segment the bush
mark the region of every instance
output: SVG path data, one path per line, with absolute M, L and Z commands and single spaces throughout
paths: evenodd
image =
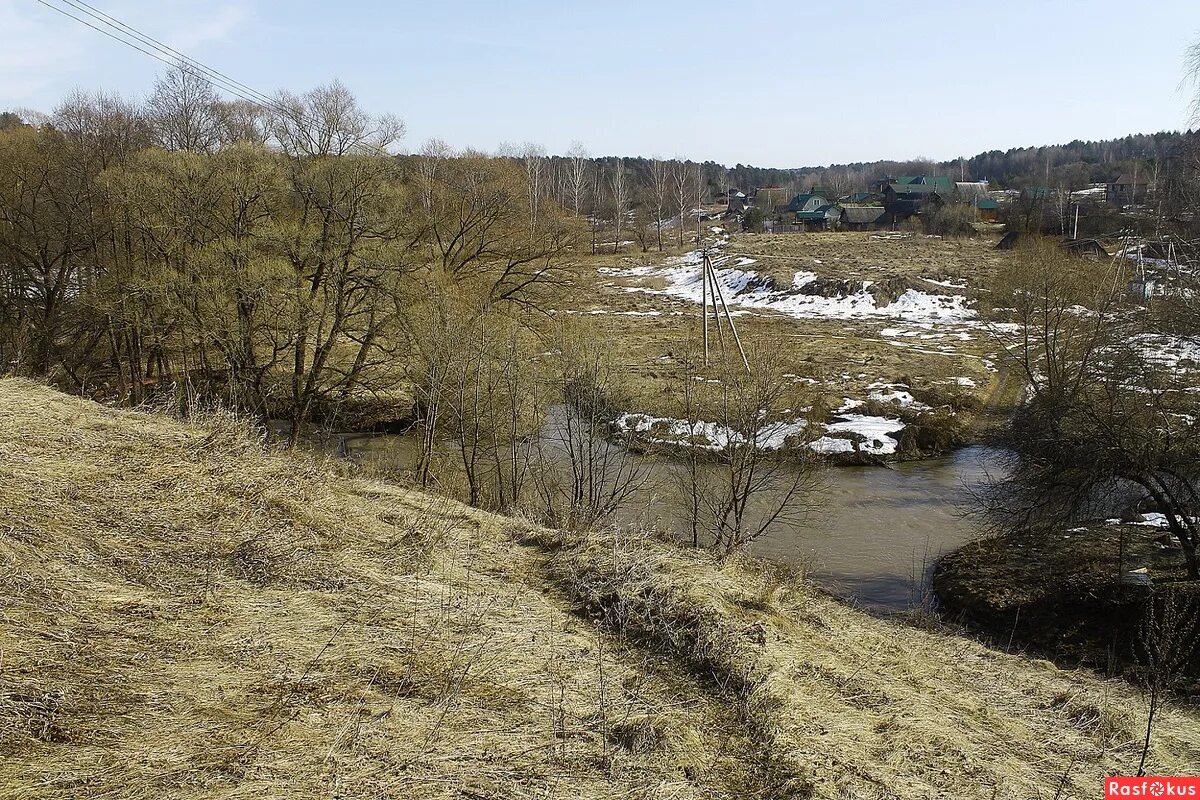
M 962 205 L 948 205 L 934 210 L 923 216 L 925 232 L 930 235 L 953 236 L 969 236 L 974 234 L 975 212 L 970 206 Z
M 763 231 L 766 214 L 762 209 L 755 207 L 748 208 L 743 217 L 742 227 L 744 231 L 759 233 Z

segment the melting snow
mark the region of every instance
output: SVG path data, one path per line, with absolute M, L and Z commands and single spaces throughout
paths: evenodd
M 860 444 L 858 449 L 862 452 L 881 455 L 892 454 L 896 452 L 899 442 L 887 434 L 896 433 L 904 429 L 905 425 L 901 420 L 882 417 L 851 414 L 842 416 L 842 421 L 828 425 L 827 430 L 831 432 L 846 432 L 860 435 L 867 440 Z
M 800 318 L 841 318 L 888 317 L 918 323 L 968 322 L 978 317 L 965 296 L 932 294 L 910 289 L 890 303 L 880 306 L 870 291 L 872 281 L 861 281 L 856 291 L 832 297 L 804 293 L 800 291 L 819 277 L 814 272 L 798 271 L 793 276 L 792 287 L 784 289 L 774 288 L 761 274 L 745 268 L 757 263 L 751 258 L 739 257 L 731 267 L 721 268 L 722 258 L 717 258 L 719 284 L 728 304 L 768 309 Z M 620 269 L 608 268 L 603 274 L 630 277 L 660 277 L 667 285 L 661 290 L 642 287 L 636 289 L 653 294 L 663 294 L 692 302 L 700 302 L 704 291 L 701 266 L 703 254 L 696 250 L 658 267 L 640 266 Z

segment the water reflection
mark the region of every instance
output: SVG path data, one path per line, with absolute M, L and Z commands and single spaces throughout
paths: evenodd
M 779 521 L 750 546 L 753 555 L 803 567 L 813 579 L 830 592 L 875 610 L 897 611 L 921 604 L 926 598 L 929 576 L 937 557 L 979 536 L 975 526 L 961 514 L 970 498 L 970 487 L 979 485 L 996 466 L 995 456 L 985 447 L 964 448 L 945 458 L 880 467 L 845 467 L 828 469 L 814 510 L 802 521 Z M 654 525 L 688 539 L 685 510 L 678 493 L 680 465 L 662 457 L 638 456 L 639 465 L 645 470 L 646 480 L 621 512 L 622 522 Z M 414 440 L 408 435 L 332 435 L 309 443 L 328 452 L 394 470 L 411 468 L 416 452 Z

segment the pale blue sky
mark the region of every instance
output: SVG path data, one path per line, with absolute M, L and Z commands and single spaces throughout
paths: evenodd
M 988 150 L 1181 128 L 1188 125 L 1188 92 L 1179 88 L 1186 46 L 1200 38 L 1200 3 L 1194 0 L 1068 2 L 1064 0 L 965 0 L 810 2 L 619 1 L 582 3 L 545 0 L 498 2 L 267 2 L 263 0 L 88 0 L 88 2 L 261 91 L 302 90 L 338 77 L 373 111 L 394 111 L 409 124 L 405 147 L 416 150 L 430 136 L 491 151 L 504 142 L 537 142 L 558 153 L 578 139 L 594 154 L 678 156 L 779 167 L 919 156 L 947 158 Z M 71 88 L 116 90 L 131 96 L 145 95 L 161 65 L 29 0 L 0 0 L 0 108 L 22 106 L 48 110 Z

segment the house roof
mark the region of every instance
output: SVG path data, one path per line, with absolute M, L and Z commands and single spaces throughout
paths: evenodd
M 1087 238 L 1083 239 L 1076 239 L 1064 241 L 1062 247 L 1071 252 L 1093 253 L 1107 257 L 1110 255 L 1100 242 L 1093 238 Z
M 828 204 L 828 197 L 814 192 L 808 192 L 796 195 L 787 206 L 787 210 L 798 212 L 811 200 L 815 198 L 819 200 L 824 204 Z
M 949 191 L 955 189 L 955 183 L 949 176 L 938 176 L 919 175 L 915 176 L 901 176 L 892 182 L 898 184 L 917 186 L 923 185 L 930 186 L 935 186 L 940 190 L 944 190 Z
M 801 212 L 797 213 L 797 220 L 811 220 L 813 221 L 838 218 L 842 213 L 838 206 L 827 203 L 815 210 L 810 212 Z
M 878 196 L 877 193 L 869 192 L 855 192 L 848 197 L 851 202 L 863 202 L 874 198 Z
M 896 182 L 888 185 L 887 188 L 899 195 L 928 195 L 938 193 L 945 191 L 944 187 L 938 186 L 934 184 L 903 184 Z
M 1021 237 L 1020 231 L 1008 231 L 998 243 L 995 248 L 1001 250 L 1010 250 L 1016 247 Z
M 976 207 L 981 210 L 995 210 L 999 208 L 999 204 L 995 199 L 989 198 L 979 198 L 976 202 Z
M 1136 184 L 1133 176 L 1129 174 L 1123 174 L 1114 181 L 1114 185 L 1146 185 L 1147 181 L 1141 176 L 1138 181 L 1137 179 Z
M 885 209 L 878 206 L 847 206 L 842 209 L 842 218 L 844 222 L 855 224 L 868 224 L 876 222 L 884 215 Z

